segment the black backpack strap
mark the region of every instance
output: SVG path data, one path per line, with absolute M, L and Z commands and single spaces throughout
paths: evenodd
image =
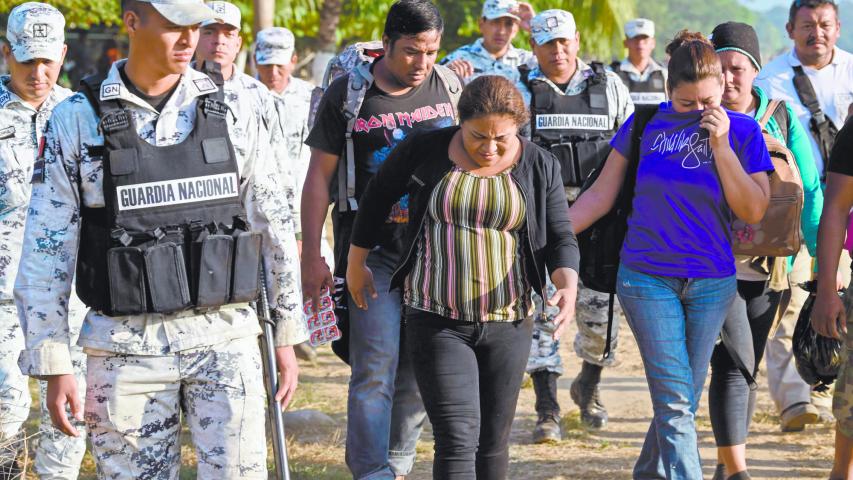
M 90 103 L 96 114 L 99 118 L 101 114 L 100 97 L 100 93 L 101 85 L 106 78 L 104 75 L 93 74 L 82 79 L 80 83 L 80 91 Z
M 523 84 L 529 88 L 530 86 L 529 76 L 531 72 L 531 68 L 527 65 L 522 65 L 518 67 L 518 69 L 520 75 L 520 79 Z
M 636 177 L 640 159 L 640 149 L 643 133 L 648 123 L 658 111 L 659 105 L 639 105 L 635 108 L 631 133 L 631 144 L 628 159 L 628 167 L 622 189 L 617 200 L 618 204 L 624 209 L 630 210 L 636 183 Z M 611 355 L 612 330 L 613 326 L 615 301 L 614 295 L 612 292 L 609 297 L 608 312 L 608 320 L 603 360 L 608 359 Z
M 801 66 L 798 65 L 793 67 L 794 72 L 793 83 L 796 91 L 800 100 L 810 113 L 811 117 L 809 126 L 816 139 L 824 161 L 824 172 L 821 172 L 821 178 L 825 178 L 826 165 L 828 162 L 833 143 L 838 130 L 829 117 L 822 111 L 815 91 L 811 82 Z

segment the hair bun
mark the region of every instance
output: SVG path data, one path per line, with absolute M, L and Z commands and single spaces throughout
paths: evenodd
M 691 32 L 684 28 L 683 30 L 679 31 L 670 43 L 666 46 L 666 53 L 671 56 L 673 56 L 674 52 L 687 44 L 697 43 L 703 46 L 707 46 L 713 49 L 713 45 L 711 41 L 700 32 Z

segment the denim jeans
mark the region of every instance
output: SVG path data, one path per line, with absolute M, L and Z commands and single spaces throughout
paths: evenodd
M 415 367 L 415 372 L 433 428 L 435 439 L 435 455 L 433 467 L 433 478 L 439 480 L 501 480 L 506 478 L 509 462 L 509 438 L 525 367 L 530 350 L 533 322 L 531 317 L 522 321 L 473 323 L 461 322 L 423 311 L 406 308 L 406 342 Z
M 390 281 L 398 256 L 381 248 L 370 252 L 366 262 L 373 273 L 378 299 L 368 299 L 368 311 L 358 309 L 349 297 L 351 378 L 349 387 L 346 448 L 346 462 L 355 479 L 393 479 L 396 475 L 408 475 L 414 462 L 416 445 L 426 416 L 408 356 L 403 352 L 401 298 L 399 291 L 389 292 Z
M 723 278 L 682 278 L 658 276 L 639 272 L 628 268 L 624 264 L 620 266 L 617 283 L 617 293 L 628 323 L 634 333 L 643 361 L 653 405 L 654 416 L 633 474 L 635 479 L 702 480 L 702 474 L 695 425 L 695 413 L 698 407 L 712 352 L 726 315 L 736 293 L 736 280 L 734 275 Z

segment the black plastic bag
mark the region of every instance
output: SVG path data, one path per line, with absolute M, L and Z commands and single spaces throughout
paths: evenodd
M 826 391 L 837 378 L 842 361 L 842 355 L 843 343 L 838 340 L 822 336 L 816 333 L 812 327 L 810 318 L 816 295 L 816 282 L 810 281 L 799 286 L 808 291 L 809 295 L 803 306 L 794 331 L 793 340 L 793 354 L 797 370 L 805 382 L 812 386 L 814 391 Z M 838 294 L 843 298 L 845 291 L 843 290 Z

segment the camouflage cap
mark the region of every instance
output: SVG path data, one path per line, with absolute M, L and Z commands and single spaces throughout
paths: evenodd
M 273 27 L 259 31 L 256 38 L 255 55 L 255 60 L 258 65 L 285 65 L 291 63 L 295 47 L 295 39 L 293 34 L 290 30 L 280 27 Z
M 7 36 L 14 58 L 19 62 L 25 62 L 37 58 L 45 59 L 57 62 L 62 60 L 65 38 L 64 34 L 65 20 L 61 12 L 54 7 L 43 3 L 27 2 L 16 7 L 12 10 L 8 18 L 7 29 Z
M 542 12 L 535 16 L 531 23 L 531 35 L 537 45 L 543 45 L 555 39 L 574 39 L 576 36 L 576 24 L 573 15 L 569 12 L 557 9 L 550 9 Z
M 482 10 L 482 17 L 490 20 L 505 17 L 520 21 L 520 17 L 515 13 L 518 7 L 518 2 L 514 0 L 485 0 Z
M 241 29 L 241 11 L 235 4 L 225 1 L 211 1 L 206 2 L 206 6 L 210 9 L 217 15 L 218 19 L 213 19 L 205 21 L 201 24 L 202 27 L 216 23 L 219 23 L 219 19 L 223 23 L 237 29 Z
M 143 2 L 148 3 L 159 13 L 169 21 L 176 25 L 183 26 L 188 26 L 197 25 L 209 20 L 222 21 L 222 18 L 213 10 L 207 7 L 202 0 L 137 0 Z

